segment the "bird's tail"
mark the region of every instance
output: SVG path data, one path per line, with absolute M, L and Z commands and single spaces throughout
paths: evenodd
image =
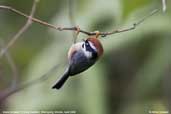
M 53 89 L 60 89 L 69 77 L 69 69 L 67 69 L 64 74 L 65 75 L 63 75 L 58 79 L 56 83 L 52 88 Z

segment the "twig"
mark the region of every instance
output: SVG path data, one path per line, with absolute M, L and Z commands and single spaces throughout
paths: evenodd
M 35 12 L 37 4 L 39 1 L 40 0 L 34 0 L 32 8 L 29 16 L 28 17 L 27 15 L 28 19 L 25 25 L 17 32 L 7 44 L 1 51 L 0 54 L 0 58 L 2 58 L 2 57 L 5 53 L 18 39 L 30 26 L 32 23 L 32 19 L 31 19 Z M 5 9 L 10 9 L 10 7 L 6 6 L 0 6 L 0 8 Z M 22 14 L 22 13 L 12 8 L 11 7 L 11 11 L 16 12 L 18 12 L 18 14 Z
M 162 0 L 162 6 L 163 12 L 165 12 L 167 8 L 166 5 L 166 0 Z
M 17 82 L 18 78 L 18 75 L 16 67 L 13 61 L 8 52 L 8 50 L 16 41 L 20 36 L 21 35 L 25 32 L 32 23 L 32 20 L 29 18 L 33 16 L 36 9 L 36 6 L 39 0 L 34 0 L 30 15 L 26 23 L 18 32 L 17 34 L 16 32 L 16 36 L 15 34 L 13 38 L 12 36 L 12 38 L 6 46 L 3 46 L 3 47 L 0 53 L 0 58 L 4 57 L 2 56 L 5 55 L 10 66 L 13 72 L 13 77 L 11 86 L 4 90 L 5 91 L 0 92 L 0 102 L 16 91 L 20 90 L 20 88 L 22 89 L 24 86 L 21 88 L 22 87 L 18 86 Z M 3 43 L 2 40 L 1 43 Z
M 62 31 L 66 30 L 73 31 L 78 31 L 78 27 L 58 27 L 54 25 L 50 24 L 46 22 L 33 17 L 30 17 L 24 13 L 17 10 L 9 6 L 4 6 L 0 5 L 0 9 L 7 9 L 11 11 L 27 18 L 31 18 L 29 19 L 32 20 L 32 21 L 43 25 L 57 30 Z M 99 35 L 103 36 L 101 37 L 106 37 L 106 36 L 118 33 L 129 31 L 134 29 L 146 19 L 157 13 L 159 10 L 160 9 L 155 9 L 146 16 L 136 23 L 133 24 L 133 26 L 125 29 L 119 30 L 114 30 L 110 32 L 100 32 Z M 84 34 L 91 36 L 92 35 L 96 35 L 96 32 L 90 32 L 80 29 L 79 33 L 80 32 Z
M 29 82 L 28 82 L 24 84 L 18 85 L 14 88 L 9 88 L 0 93 L 0 103 L 4 101 L 6 98 L 15 93 L 22 90 L 27 88 L 36 84 L 38 84 L 42 82 L 43 82 L 48 79 L 51 74 L 56 71 L 57 71 L 57 69 L 59 65 L 58 64 L 56 65 L 49 70 L 49 71 L 38 78 Z
M 7 53 L 7 51 L 16 41 L 30 26 L 33 23 L 31 22 L 35 22 L 51 28 L 61 31 L 67 30 L 70 31 L 78 31 L 78 28 L 79 27 L 58 27 L 54 25 L 50 24 L 46 22 L 33 17 L 34 14 L 36 9 L 37 4 L 39 0 L 34 0 L 33 5 L 31 10 L 30 15 L 28 15 L 20 11 L 13 8 L 14 7 L 0 5 L 0 9 L 3 9 L 11 11 L 19 15 L 26 17 L 28 19 L 26 23 L 14 36 L 5 47 L 1 50 L 0 54 L 0 58 Z M 58 65 L 51 69 L 46 73 L 37 79 L 24 84 L 19 85 L 18 83 L 15 87 L 16 88 L 9 88 L 0 93 L 0 102 L 1 102 L 9 96 L 15 93 L 28 87 L 43 81 L 47 79 L 52 72 L 56 71 Z M 114 30 L 110 32 L 99 32 L 99 36 L 100 35 L 103 37 L 114 34 L 124 32 L 129 31 L 134 29 L 148 18 L 155 14 L 160 10 L 158 9 L 156 9 L 154 10 L 144 17 L 137 22 L 132 25 L 131 27 L 119 30 Z M 96 35 L 96 32 L 90 32 L 80 29 L 79 32 L 90 36 L 91 35 Z M 11 61 L 9 57 L 8 60 L 10 62 L 11 66 L 11 68 L 16 66 L 13 66 Z M 70 21 L 74 22 L 73 20 Z M 14 67 L 13 70 L 15 70 Z M 164 1 L 166 0 L 162 0 Z M 70 13 L 72 13 L 71 11 Z
M 160 10 L 158 9 L 156 9 L 152 11 L 147 15 L 145 16 L 141 19 L 132 25 L 132 27 L 127 28 L 119 30 L 114 30 L 110 32 L 100 32 L 100 36 L 101 35 L 104 37 L 108 35 L 119 33 L 128 31 L 136 29 L 136 27 L 142 23 L 147 19 L 155 14 Z
M 6 58 L 9 65 L 11 67 L 13 79 L 12 77 L 11 89 L 12 88 L 14 87 L 15 88 L 17 84 L 18 80 L 18 72 L 16 64 L 15 64 L 13 59 L 8 51 L 9 50 L 7 50 L 4 55 L 5 55 L 5 59 Z M 0 43 L 1 47 L 3 48 L 4 47 L 4 43 L 2 39 L 1 38 Z

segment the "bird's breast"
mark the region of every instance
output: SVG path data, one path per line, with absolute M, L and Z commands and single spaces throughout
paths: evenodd
M 93 65 L 96 61 L 95 59 L 90 59 L 86 57 L 84 52 L 82 51 L 78 51 L 74 52 L 72 56 L 69 61 L 70 61 L 69 65 L 70 63 L 70 75 L 74 75 L 80 73 L 84 71 Z

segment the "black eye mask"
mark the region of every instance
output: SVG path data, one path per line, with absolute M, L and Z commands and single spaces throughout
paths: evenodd
M 87 40 L 85 40 L 84 44 L 82 45 L 83 49 L 85 46 L 86 50 L 87 51 L 88 51 L 92 53 L 92 58 L 90 59 L 96 59 L 97 57 L 97 51 L 92 48 Z
M 86 51 L 94 52 L 92 51 L 94 51 L 93 47 L 92 49 L 88 41 L 86 40 L 84 44 L 86 49 Z

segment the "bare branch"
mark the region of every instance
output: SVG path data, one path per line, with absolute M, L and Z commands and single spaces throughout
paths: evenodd
M 7 50 L 13 45 L 24 32 L 29 28 L 32 23 L 32 19 L 31 19 L 35 12 L 36 8 L 36 6 L 39 0 L 34 0 L 32 8 L 29 17 L 28 15 L 28 19 L 25 25 L 17 32 L 7 44 L 1 51 L 0 54 L 0 58 L 4 55 Z M 7 6 L 0 6 L 0 8 L 7 9 L 11 9 L 12 11 L 24 16 L 25 14 L 19 11 L 14 9 Z
M 15 64 L 13 59 L 8 51 L 9 50 L 7 50 L 4 55 L 5 55 L 5 57 L 10 67 L 11 67 L 12 73 L 13 78 L 12 79 L 11 88 L 16 87 L 18 80 L 18 72 L 16 64 Z M 1 38 L 0 43 L 0 44 L 3 49 L 4 45 L 4 43 Z
M 162 0 L 162 6 L 163 12 L 165 12 L 167 8 L 166 5 L 166 0 Z
M 58 64 L 56 65 L 49 70 L 49 71 L 38 78 L 29 82 L 27 82 L 23 84 L 19 85 L 19 84 L 14 88 L 9 88 L 5 90 L 2 92 L 0 92 L 0 103 L 6 99 L 8 97 L 13 94 L 29 87 L 40 83 L 43 82 L 48 79 L 53 72 L 57 71 L 57 68 L 60 66 Z
M 70 16 L 70 20 L 74 27 L 58 27 L 52 24 L 50 24 L 46 22 L 33 17 L 34 13 L 35 13 L 37 4 L 40 1 L 38 0 L 34 0 L 33 5 L 31 10 L 30 15 L 28 15 L 20 11 L 13 8 L 14 7 L 0 5 L 0 9 L 3 9 L 8 10 L 17 14 L 25 17 L 27 20 L 26 24 L 18 31 L 1 51 L 0 53 L 0 57 L 1 59 L 3 55 L 6 55 L 7 58 L 12 70 L 13 70 L 13 73 L 16 74 L 16 76 L 14 76 L 15 80 L 17 79 L 17 70 L 15 69 L 16 67 L 13 62 L 9 55 L 7 53 L 8 49 L 12 46 L 23 33 L 29 28 L 33 21 L 34 22 L 41 24 L 41 25 L 49 27 L 55 29 L 59 31 L 78 31 L 78 27 L 76 25 L 75 27 L 75 22 L 73 17 L 73 12 L 69 12 Z M 10 87 L 1 92 L 0 93 L 0 102 L 1 102 L 9 96 L 17 92 L 26 88 L 34 85 L 40 83 L 38 82 L 42 82 L 48 78 L 49 78 L 49 75 L 57 69 L 58 65 L 57 65 L 51 69 L 46 73 L 40 77 L 32 81 L 22 84 L 15 84 L 17 85 L 13 88 Z M 103 37 L 114 34 L 119 33 L 125 32 L 128 31 L 133 30 L 139 25 L 142 23 L 148 18 L 155 14 L 159 11 L 159 9 L 155 9 L 147 15 L 139 20 L 138 22 L 134 23 L 131 27 L 119 30 L 113 30 L 110 32 L 99 32 L 99 36 L 100 35 Z M 80 29 L 79 28 L 79 32 L 90 36 L 91 35 L 95 35 L 98 33 L 96 32 L 91 32 Z M 163 0 L 163 10 L 167 9 L 166 8 L 166 5 L 165 0 Z M 73 6 L 70 6 L 71 10 Z M 72 0 L 68 0 L 70 1 Z
M 32 20 L 29 18 L 33 16 L 36 9 L 36 6 L 39 0 L 34 0 L 32 8 L 29 16 L 27 17 L 29 17 L 26 23 L 18 32 L 17 34 L 16 32 L 16 36 L 15 34 L 13 38 L 12 36 L 12 38 L 6 46 L 2 46 L 2 49 L 0 53 L 0 58 L 4 57 L 2 56 L 5 55 L 5 57 L 6 57 L 9 64 L 11 68 L 13 73 L 13 77 L 11 86 L 4 90 L 5 91 L 0 92 L 0 102 L 16 91 L 20 90 L 20 88 L 22 87 L 18 86 L 17 80 L 18 82 L 18 73 L 15 65 L 13 61 L 13 60 L 8 52 L 8 50 L 16 41 L 28 28 L 32 23 Z M 2 39 L 0 43 L 3 45 L 3 42 Z M 4 7 L 8 8 L 6 6 L 2 6 L 2 7 L 6 8 Z M 24 85 L 22 88 L 25 87 Z M 28 87 L 28 84 L 27 85 Z
M 51 28 L 61 31 L 65 30 L 74 31 L 78 31 L 78 29 L 78 27 L 58 27 L 54 25 L 50 24 L 46 22 L 33 17 L 30 17 L 22 12 L 19 11 L 9 6 L 4 6 L 0 5 L 0 9 L 7 9 L 11 11 L 27 18 L 31 18 L 29 19 L 35 22 Z M 103 37 L 114 34 L 124 32 L 129 31 L 134 29 L 148 18 L 155 14 L 160 10 L 158 9 L 153 10 L 150 14 L 149 14 L 136 23 L 134 23 L 132 27 L 120 30 L 114 30 L 110 32 L 100 32 L 99 35 L 101 35 Z M 92 35 L 96 35 L 96 32 L 90 32 L 80 29 L 79 32 L 80 32 L 84 34 L 91 36 Z
M 147 15 L 145 16 L 141 19 L 132 25 L 132 27 L 127 28 L 119 30 L 114 30 L 110 32 L 101 32 L 100 35 L 102 35 L 104 37 L 108 35 L 119 33 L 128 31 L 136 29 L 136 27 L 142 23 L 147 19 L 155 14 L 160 10 L 158 9 L 156 9 L 154 10 Z

